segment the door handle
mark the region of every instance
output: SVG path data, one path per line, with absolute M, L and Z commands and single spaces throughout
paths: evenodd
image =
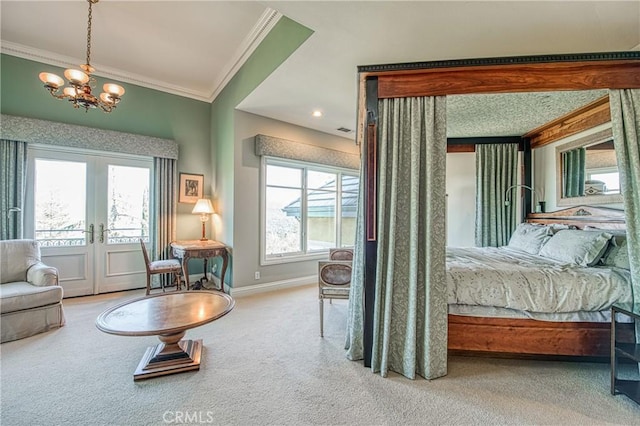
M 104 226 L 105 225 L 101 223 L 99 227 L 99 241 L 100 243 L 104 243 L 105 239 L 105 233 L 111 230 L 107 229 L 105 229 Z
M 82 232 L 89 234 L 89 243 L 92 244 L 94 243 L 94 226 L 95 225 L 91 224 L 88 226 L 88 230 L 83 230 Z

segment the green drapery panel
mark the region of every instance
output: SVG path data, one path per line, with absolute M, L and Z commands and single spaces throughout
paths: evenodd
M 379 101 L 379 128 L 378 135 L 379 169 L 377 254 L 372 361 L 372 370 L 385 377 L 390 369 L 412 379 L 417 374 L 431 380 L 447 373 L 447 312 L 445 258 L 445 240 L 446 97 L 409 98 L 383 99 Z
M 507 190 L 517 183 L 518 144 L 477 144 L 476 149 L 476 201 L 475 244 L 480 247 L 489 246 L 495 247 L 507 245 L 516 225 L 516 197 L 511 193 L 512 204 L 505 205 Z M 517 192 L 515 188 L 511 191 Z
M 583 146 L 572 150 L 563 152 L 562 155 L 562 170 L 563 180 L 562 184 L 563 190 L 563 197 L 580 197 L 585 195 L 586 150 Z
M 154 189 L 155 217 L 154 221 L 155 235 L 155 240 L 152 245 L 155 257 L 161 259 L 167 259 L 171 257 L 170 248 L 170 243 L 176 239 L 176 222 L 177 204 L 178 184 L 177 161 L 174 159 L 156 157 L 154 160 Z
M 625 89 L 609 91 L 613 134 L 621 187 L 624 202 L 625 216 L 627 231 L 627 245 L 632 279 L 633 297 L 634 303 L 640 303 L 640 89 Z M 636 341 L 640 342 L 640 324 L 636 323 Z
M 26 180 L 26 143 L 18 141 L 3 140 L 0 140 L 0 173 L 1 177 L 0 188 L 0 239 L 4 240 L 9 239 L 18 239 L 23 237 L 23 222 L 24 200 Z
M 364 276 L 365 258 L 364 254 L 365 246 L 365 220 L 364 197 L 366 187 L 365 182 L 364 169 L 365 159 L 361 158 L 360 167 L 359 186 L 356 220 L 356 235 L 354 247 L 354 255 L 352 265 L 351 290 L 350 291 L 345 348 L 347 351 L 347 358 L 351 360 L 358 360 L 363 359 L 364 355 L 363 335 L 364 325 Z M 364 150 L 361 148 L 361 157 Z

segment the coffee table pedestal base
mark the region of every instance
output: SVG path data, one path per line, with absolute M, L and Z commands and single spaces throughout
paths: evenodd
M 134 380 L 141 380 L 166 375 L 184 372 L 194 370 L 199 370 L 200 366 L 202 347 L 202 339 L 192 340 L 179 340 L 184 336 L 184 332 L 170 336 L 158 336 L 163 343 L 149 347 L 140 362 L 134 374 Z

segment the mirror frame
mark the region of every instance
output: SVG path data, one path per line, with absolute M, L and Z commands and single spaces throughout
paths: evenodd
M 556 147 L 556 206 L 572 206 L 583 205 L 623 203 L 623 197 L 621 193 L 617 194 L 597 195 L 590 195 L 575 197 L 562 197 L 563 178 L 561 153 L 582 146 L 588 146 L 613 139 L 612 127 L 605 129 L 592 134 L 581 137 L 573 141 L 560 145 Z

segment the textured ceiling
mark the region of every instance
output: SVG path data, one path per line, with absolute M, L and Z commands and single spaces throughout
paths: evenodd
M 544 92 L 528 93 L 460 95 L 447 97 L 447 137 L 518 136 L 522 135 L 552 120 L 577 109 L 607 94 L 606 90 L 586 91 Z

